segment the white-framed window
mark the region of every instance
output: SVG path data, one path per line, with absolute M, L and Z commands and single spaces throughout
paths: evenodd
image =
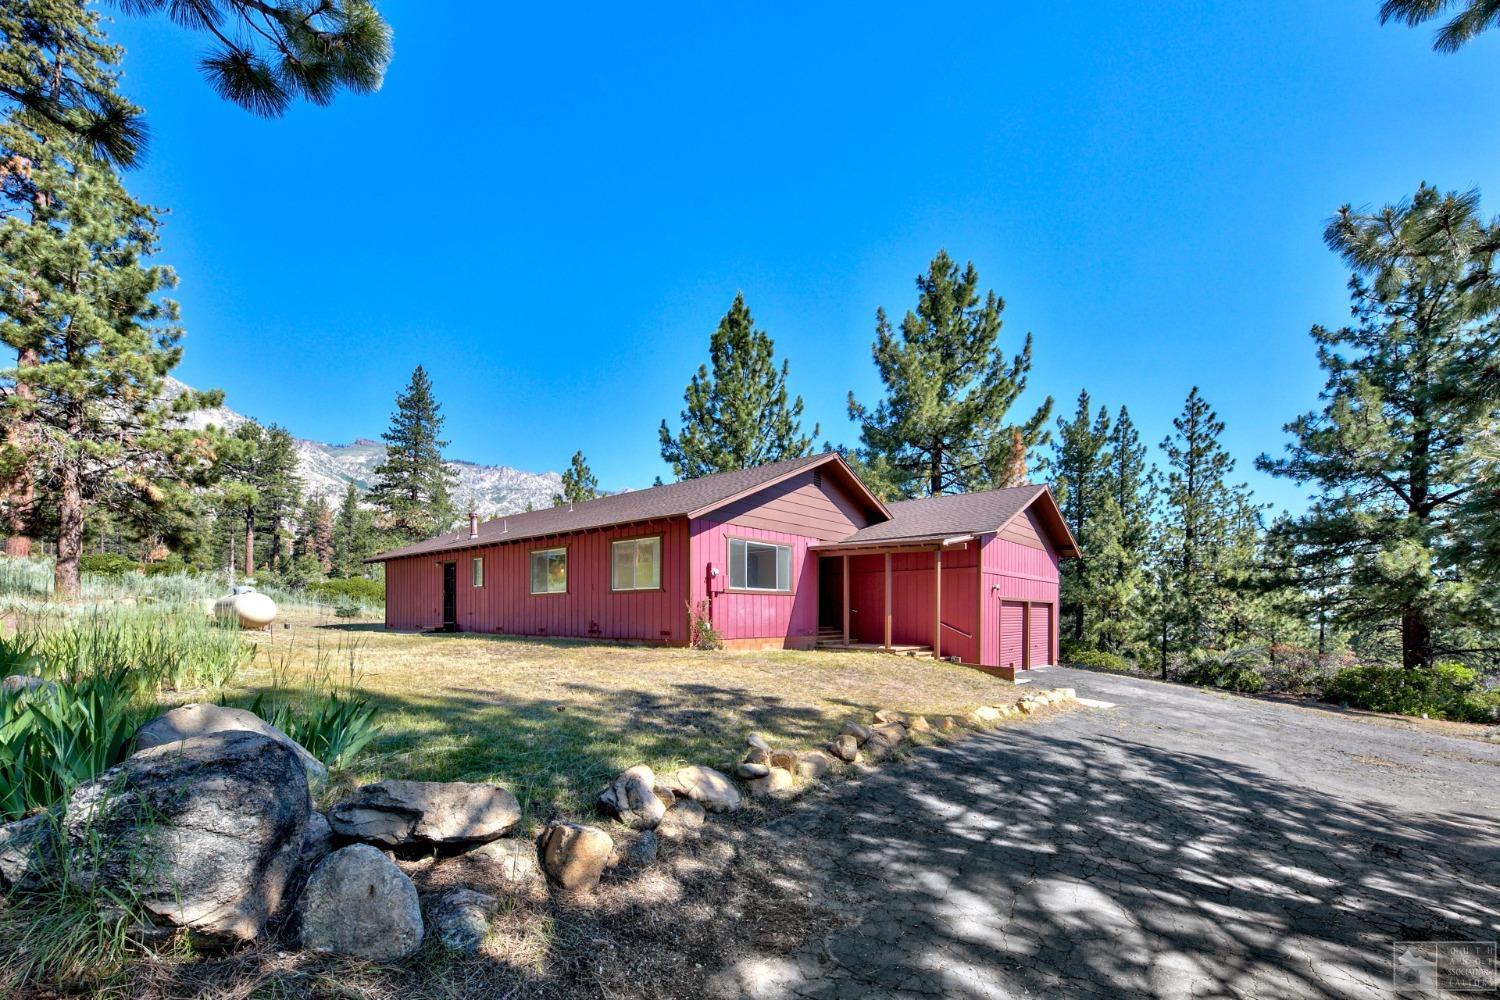
M 561 547 L 542 550 L 534 550 L 529 553 L 530 567 L 530 593 L 534 595 L 563 594 L 567 592 L 567 548 Z
M 484 585 L 484 562 L 482 557 L 473 557 L 471 561 L 471 585 L 475 588 L 482 588 Z
M 612 542 L 611 550 L 611 589 L 615 591 L 654 590 L 660 587 L 661 540 L 660 535 Z
M 733 589 L 790 593 L 792 589 L 792 546 L 742 539 L 730 538 L 728 542 L 728 567 L 729 587 Z

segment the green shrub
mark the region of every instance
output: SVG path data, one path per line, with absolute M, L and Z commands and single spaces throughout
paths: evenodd
M 1180 679 L 1192 684 L 1240 693 L 1258 693 L 1266 687 L 1265 671 L 1267 664 L 1264 653 L 1257 649 L 1240 649 L 1222 653 L 1206 650 L 1193 651 L 1179 675 Z
M 126 556 L 116 553 L 92 553 L 83 555 L 80 559 L 80 571 L 100 576 L 116 578 L 140 569 L 139 563 Z
M 1347 668 L 1338 672 L 1324 691 L 1324 700 L 1373 711 L 1481 723 L 1494 721 L 1500 714 L 1500 693 L 1484 690 L 1477 672 L 1459 663 L 1441 663 L 1427 669 L 1409 669 L 1401 667 L 1369 664 Z
M 174 576 L 185 575 L 190 571 L 180 555 L 172 554 L 165 558 L 157 561 L 146 563 L 142 569 L 146 577 Z
M 307 587 L 308 591 L 323 600 L 336 605 L 340 603 L 353 603 L 363 605 L 383 605 L 385 600 L 385 587 L 383 581 L 359 577 L 327 580 L 311 584 Z
M 1062 660 L 1069 665 L 1081 666 L 1116 673 L 1130 673 L 1134 671 L 1134 665 L 1121 656 L 1110 652 L 1082 647 L 1075 647 L 1070 654 L 1063 655 Z

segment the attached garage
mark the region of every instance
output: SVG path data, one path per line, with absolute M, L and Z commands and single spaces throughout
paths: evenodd
M 1022 602 L 1002 601 L 1000 611 L 999 666 L 1020 669 L 1026 665 L 1025 656 L 1026 624 L 1026 605 Z
M 1027 620 L 1027 667 L 1050 665 L 1053 661 L 1052 649 L 1053 605 L 1049 603 L 1034 602 L 1029 605 Z

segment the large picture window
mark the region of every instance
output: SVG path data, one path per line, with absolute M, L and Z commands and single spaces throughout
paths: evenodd
M 653 590 L 660 588 L 660 571 L 661 539 L 657 536 L 612 542 L 611 551 L 611 586 L 614 591 Z
M 755 590 L 773 592 L 791 592 L 792 550 L 791 546 L 730 538 L 729 543 L 729 585 L 732 589 Z
M 562 594 L 567 592 L 567 548 L 555 548 L 554 549 L 538 550 L 530 552 L 530 593 L 534 595 L 553 594 Z

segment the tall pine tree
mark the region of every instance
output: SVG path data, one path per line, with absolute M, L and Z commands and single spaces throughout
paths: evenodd
M 1108 449 L 1109 462 L 1105 474 L 1106 486 L 1118 507 L 1122 521 L 1122 544 L 1131 558 L 1141 560 L 1148 548 L 1157 492 L 1157 476 L 1155 466 L 1147 467 L 1147 449 L 1125 406 L 1121 406 L 1111 428 Z
M 398 394 L 389 429 L 381 436 L 386 444 L 386 458 L 375 470 L 376 482 L 368 497 L 380 513 L 379 526 L 398 542 L 420 540 L 446 531 L 454 524 L 455 512 L 451 496 L 454 481 L 442 458 L 442 449 L 449 443 L 440 437 L 444 421 L 426 369 L 419 365 L 414 371 L 406 389 Z
M 347 578 L 363 575 L 363 560 L 373 554 L 375 546 L 373 520 L 370 512 L 361 506 L 359 492 L 351 482 L 347 487 L 334 521 L 331 534 L 332 554 L 332 573 L 338 577 Z
M 1496 627 L 1493 579 L 1478 556 L 1495 541 L 1494 523 L 1472 505 L 1492 493 L 1500 471 L 1500 453 L 1495 444 L 1500 408 L 1485 378 L 1500 325 L 1500 282 L 1495 271 L 1500 224 L 1480 217 L 1477 193 L 1442 193 L 1424 184 L 1413 199 L 1367 215 L 1345 207 L 1329 225 L 1324 239 L 1351 266 L 1352 325 L 1335 330 L 1313 327 L 1319 363 L 1327 374 L 1321 411 L 1303 415 L 1285 427 L 1295 439 L 1282 459 L 1260 458 L 1264 470 L 1318 488 L 1309 511 L 1286 528 L 1293 536 L 1302 566 L 1338 572 L 1329 587 L 1352 597 L 1340 610 L 1346 625 L 1378 622 L 1398 632 L 1401 662 L 1409 668 L 1429 666 L 1439 654 L 1462 654 L 1471 648 L 1463 630 Z
M 1080 392 L 1073 418 L 1058 418 L 1051 465 L 1054 476 L 1053 484 L 1064 519 L 1080 544 L 1095 535 L 1094 520 L 1109 497 L 1107 473 L 1111 459 L 1108 449 L 1111 431 L 1108 410 L 1101 406 L 1096 414 L 1091 412 L 1091 399 L 1086 389 Z M 1071 622 L 1072 641 L 1082 643 L 1085 639 L 1088 615 L 1105 613 L 1095 591 L 1108 578 L 1100 573 L 1101 566 L 1091 547 L 1084 548 L 1088 558 L 1065 561 L 1061 567 L 1060 598 L 1062 619 Z
M 789 362 L 775 363 L 773 339 L 756 328 L 742 294 L 738 294 L 710 339 L 710 365 L 700 365 L 683 394 L 685 406 L 680 415 L 681 427 L 675 435 L 663 419 L 659 431 L 662 458 L 680 480 L 764 464 L 810 454 L 818 426 L 805 435 L 801 431 L 802 398 L 789 396 L 787 385 Z
M 0 420 L 8 431 L 0 466 L 11 489 L 6 499 L 26 517 L 55 514 L 55 591 L 64 600 L 77 596 L 85 520 L 94 503 L 119 508 L 133 502 L 161 506 L 187 497 L 176 485 L 205 483 L 213 474 L 215 433 L 184 429 L 180 418 L 193 408 L 218 402 L 218 393 L 183 393 L 170 402 L 163 401 L 165 378 L 181 357 L 176 305 L 161 294 L 175 282 L 171 270 L 150 262 L 157 249 L 157 213 L 130 198 L 110 169 L 60 142 L 35 142 L 24 122 L 4 125 L 6 146 L 30 143 L 36 159 L 19 154 L 7 162 L 5 183 L 20 186 L 10 205 L 30 195 L 30 205 L 0 221 L 0 338 L 17 352 L 18 365 L 3 373 Z
M 1048 440 L 1044 427 L 1053 405 L 1050 398 L 1019 426 L 1006 423 L 1006 414 L 1024 390 L 1031 363 L 1031 336 L 1027 334 L 1021 352 L 1006 362 L 998 343 L 1004 304 L 992 291 L 980 296 L 978 274 L 971 262 L 962 271 L 944 250 L 937 253 L 926 274 L 917 277 L 917 309 L 906 314 L 898 331 L 891 326 L 883 309 L 878 310 L 873 355 L 886 395 L 872 411 L 849 395 L 849 417 L 860 425 L 864 462 L 887 469 L 901 495 L 912 497 L 983 489 L 1002 484 L 1013 465 L 1013 427 L 1020 429 L 1020 447 L 1029 450 Z
M 292 554 L 296 519 L 302 503 L 302 484 L 297 472 L 298 464 L 295 438 L 284 428 L 272 423 L 267 427 L 257 461 L 259 512 L 268 528 L 266 561 L 273 571 L 283 569 Z
M 1164 496 L 1165 514 L 1161 555 L 1169 572 L 1169 590 L 1162 599 L 1171 606 L 1175 640 L 1182 649 L 1212 647 L 1223 624 L 1224 590 L 1231 586 L 1230 571 L 1238 566 L 1248 491 L 1242 486 L 1232 486 L 1227 479 L 1236 465 L 1220 443 L 1225 426 L 1194 386 L 1190 391 L 1181 414 L 1173 420 L 1175 432 L 1161 443 L 1169 468 Z
M 315 559 L 322 573 L 327 574 L 333 567 L 334 548 L 333 543 L 334 519 L 333 512 L 325 498 L 319 496 L 311 499 L 304 509 L 300 551 Z
M 562 475 L 561 491 L 553 496 L 553 505 L 558 506 L 591 500 L 599 496 L 598 482 L 581 451 L 576 451 L 571 459 L 570 466 Z

